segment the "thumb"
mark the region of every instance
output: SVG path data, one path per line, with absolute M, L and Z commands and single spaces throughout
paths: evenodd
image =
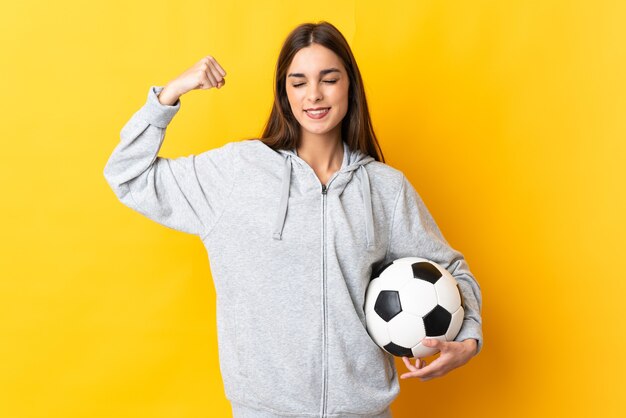
M 441 349 L 442 347 L 442 343 L 440 340 L 431 338 L 427 338 L 422 341 L 422 344 L 428 347 Z

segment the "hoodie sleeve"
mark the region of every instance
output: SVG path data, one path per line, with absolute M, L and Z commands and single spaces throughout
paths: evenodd
M 462 341 L 466 339 L 473 338 L 477 340 L 477 355 L 481 350 L 483 344 L 481 310 L 482 300 L 480 286 L 473 276 L 463 255 L 458 251 L 451 247 L 445 239 L 421 198 L 407 178 L 402 174 L 402 183 L 396 200 L 392 222 L 388 252 L 386 260 L 391 261 L 398 258 L 415 256 L 427 259 L 435 262 L 448 270 L 456 279 L 463 297 L 465 314 L 463 324 L 455 341 Z
M 172 106 L 159 103 L 157 95 L 163 90 L 164 86 L 150 86 L 146 103 L 131 117 L 121 130 L 121 140 L 112 152 L 104 168 L 104 177 L 120 201 L 125 205 L 164 226 L 187 233 L 198 235 L 202 238 L 211 230 L 219 217 L 234 183 L 233 141 L 224 145 L 199 154 L 170 159 L 157 156 L 164 139 L 166 128 L 180 108 L 180 99 Z

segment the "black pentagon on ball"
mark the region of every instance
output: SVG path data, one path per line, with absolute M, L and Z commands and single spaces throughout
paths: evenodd
M 434 284 L 439 280 L 442 276 L 441 272 L 432 264 L 427 262 L 417 262 L 412 264 L 413 274 L 414 278 L 424 280 Z
M 395 343 L 391 342 L 390 343 L 384 346 L 384 349 L 393 355 L 401 357 L 402 356 L 406 356 L 410 358 L 414 356 L 410 348 L 408 348 L 394 344 Z
M 444 335 L 447 331 L 451 322 L 452 314 L 438 304 L 436 307 L 423 317 L 426 332 L 426 336 L 431 337 Z
M 388 322 L 394 317 L 399 314 L 402 310 L 398 291 L 388 290 L 382 290 L 378 295 L 374 306 L 374 310 L 379 316 L 379 317 Z

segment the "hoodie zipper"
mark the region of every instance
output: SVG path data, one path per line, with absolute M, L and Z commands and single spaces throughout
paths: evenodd
M 322 209 L 322 272 L 323 324 L 324 328 L 323 335 L 323 388 L 322 409 L 321 416 L 322 418 L 327 417 L 326 411 L 327 407 L 327 389 L 328 373 L 327 360 L 328 356 L 327 341 L 327 313 L 326 280 L 327 276 L 326 247 L 326 204 L 327 190 L 332 182 L 341 171 L 342 170 L 337 171 L 331 176 L 326 185 L 321 183 Z
M 324 328 L 323 331 L 323 362 L 322 360 L 323 368 L 323 387 L 322 410 L 321 417 L 325 417 L 326 413 L 327 389 L 327 324 L 326 311 L 327 313 L 326 298 L 326 228 L 325 219 L 327 186 L 322 183 L 322 273 L 323 323 Z

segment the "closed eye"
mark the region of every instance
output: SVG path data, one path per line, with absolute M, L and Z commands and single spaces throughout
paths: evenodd
M 332 79 L 334 80 L 324 80 L 324 82 L 331 84 L 333 84 L 337 82 L 338 80 L 336 79 Z M 294 84 L 291 86 L 295 87 L 298 87 L 306 83 L 300 83 L 298 84 Z

